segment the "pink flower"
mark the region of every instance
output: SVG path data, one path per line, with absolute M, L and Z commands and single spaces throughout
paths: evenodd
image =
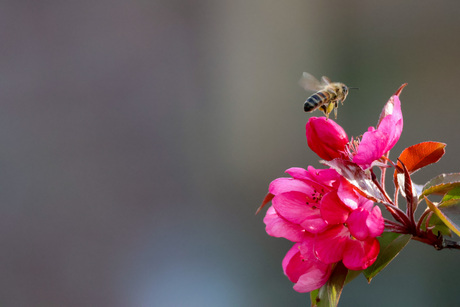
M 301 244 L 297 243 L 289 250 L 282 262 L 283 271 L 288 278 L 294 283 L 294 290 L 303 293 L 312 291 L 321 287 L 326 283 L 330 276 L 334 265 L 324 263 L 316 258 L 312 249 L 308 249 L 308 244 L 301 254 L 300 249 Z M 306 238 L 306 240 L 312 240 L 311 236 Z
M 381 114 L 377 129 L 370 127 L 367 132 L 365 132 L 357 148 L 357 150 L 353 157 L 353 162 L 359 165 L 364 169 L 370 168 L 377 161 L 390 150 L 392 149 L 399 139 L 403 128 L 403 119 L 401 110 L 401 106 L 398 94 L 392 96 L 385 106 Z
M 329 278 L 333 265 L 341 260 L 348 269 L 359 270 L 366 268 L 375 261 L 379 251 L 379 242 L 374 238 L 383 232 L 384 222 L 379 208 L 373 206 L 373 202 L 365 198 L 355 191 L 353 186 L 334 170 L 330 169 L 317 170 L 310 166 L 308 170 L 297 168 L 292 168 L 285 171 L 294 178 L 277 178 L 270 184 L 269 191 L 272 196 L 272 205 L 268 210 L 264 219 L 267 234 L 277 237 L 283 237 L 296 243 L 283 260 L 283 268 L 286 275 L 295 283 L 294 290 L 301 292 L 309 292 L 322 286 Z
M 323 219 L 319 208 L 322 197 L 327 193 L 335 189 L 338 185 L 340 177 L 335 170 L 330 169 L 322 170 L 316 170 L 312 167 L 308 167 L 308 170 L 297 168 L 291 168 L 285 171 L 294 178 L 279 178 L 272 181 L 269 187 L 269 193 L 273 194 L 272 207 L 268 210 L 264 220 L 267 233 L 275 237 L 282 237 L 295 242 L 301 242 L 305 231 L 312 233 L 318 233 L 322 231 L 327 227 L 327 223 Z
M 348 137 L 343 128 L 332 120 L 329 120 L 324 117 L 311 117 L 306 125 L 306 134 L 308 146 L 319 156 L 323 159 L 328 161 L 337 158 L 342 157 L 345 151 L 348 141 Z
M 308 249 L 308 242 L 313 242 L 315 233 L 319 233 L 328 227 L 327 223 L 321 218 L 320 204 L 323 197 L 326 193 L 337 189 L 341 177 L 333 169 L 317 170 L 309 166 L 307 170 L 300 168 L 291 168 L 286 171 L 293 178 L 277 178 L 270 185 L 268 199 L 272 199 L 272 205 L 267 211 L 264 221 L 267 233 L 272 236 L 283 237 L 296 243 L 286 255 L 282 263 L 283 269 L 290 280 L 295 283 L 294 289 L 299 292 L 309 292 L 319 288 L 327 282 L 332 271 L 333 265 L 322 262 L 316 256 L 312 248 Z M 301 254 L 300 248 L 301 244 L 305 246 Z

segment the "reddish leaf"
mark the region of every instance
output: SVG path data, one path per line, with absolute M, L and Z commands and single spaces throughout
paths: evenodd
M 443 156 L 445 152 L 445 148 L 446 144 L 438 142 L 424 142 L 409 147 L 404 150 L 401 154 L 398 159 L 405 165 L 410 174 L 411 174 L 424 167 L 430 164 L 436 163 Z M 402 173 L 402 166 L 399 161 L 397 171 Z M 396 177 L 396 171 L 395 174 Z
M 271 194 L 272 193 L 267 193 L 267 194 L 264 199 L 261 205 L 257 210 L 255 214 L 257 215 L 262 209 L 265 205 L 273 199 L 275 195 Z

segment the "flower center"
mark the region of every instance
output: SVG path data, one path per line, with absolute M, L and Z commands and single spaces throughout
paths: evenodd
M 314 209 L 317 209 L 319 203 L 323 197 L 323 196 L 325 193 L 324 189 L 322 188 L 321 187 L 321 191 L 314 189 L 312 195 L 311 193 L 311 198 L 307 197 L 307 199 L 306 204 L 310 206 Z
M 354 155 L 356 155 L 362 136 L 362 135 L 355 139 L 351 138 L 350 142 L 348 142 L 345 151 L 346 149 L 346 153 L 351 161 L 352 160 L 353 160 Z
M 314 188 L 314 193 L 312 193 L 312 200 L 316 203 L 317 203 L 322 199 L 324 191 L 324 189 L 321 190 L 321 192 L 319 192 L 315 189 Z

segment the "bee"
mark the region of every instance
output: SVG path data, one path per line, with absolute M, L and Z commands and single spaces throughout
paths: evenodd
M 298 83 L 306 90 L 317 91 L 307 99 L 304 104 L 304 112 L 312 112 L 317 109 L 320 109 L 329 119 L 329 115 L 334 109 L 335 118 L 337 118 L 337 110 L 339 103 L 343 103 L 348 94 L 349 87 L 342 83 L 338 82 L 332 82 L 328 77 L 324 76 L 321 78 L 321 82 L 317 80 L 314 76 L 308 73 L 304 72 Z

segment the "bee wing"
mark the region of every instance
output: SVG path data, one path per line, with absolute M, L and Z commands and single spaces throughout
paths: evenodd
M 328 77 L 324 76 L 322 76 L 321 80 L 324 85 L 327 85 L 331 83 L 332 82 Z
M 318 80 L 312 75 L 306 72 L 303 72 L 303 74 L 300 80 L 299 81 L 299 85 L 305 89 L 305 90 L 316 91 L 320 90 L 323 86 L 321 84 L 319 80 Z

